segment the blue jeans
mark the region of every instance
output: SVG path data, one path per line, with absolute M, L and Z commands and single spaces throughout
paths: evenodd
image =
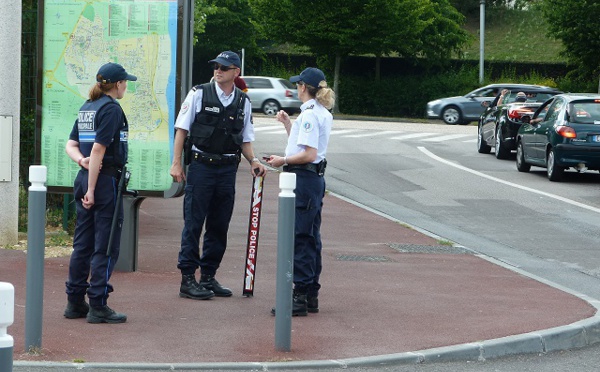
M 198 161 L 192 161 L 188 169 L 187 180 L 183 205 L 184 227 L 182 232 L 181 243 L 177 266 L 184 275 L 195 273 L 196 269 L 200 266 L 202 274 L 214 275 L 219 267 L 226 249 L 228 230 L 233 211 L 235 196 L 235 187 L 238 164 L 218 165 L 204 164 Z M 199 246 L 203 225 L 206 225 L 203 240 L 202 256 L 199 252 Z
M 294 269 L 294 285 L 297 292 L 316 297 L 321 286 L 319 280 L 322 269 L 322 261 L 321 257 L 322 245 L 320 232 L 322 207 L 325 190 L 325 178 L 309 170 L 296 169 L 291 171 L 296 174 L 296 187 L 295 191 L 296 197 L 295 228 Z

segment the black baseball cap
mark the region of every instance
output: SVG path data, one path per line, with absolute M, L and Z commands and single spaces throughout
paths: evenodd
M 123 80 L 136 81 L 137 77 L 133 75 L 127 73 L 126 71 L 120 64 L 109 62 L 100 67 L 96 76 L 96 81 L 103 83 L 114 83 Z
M 209 61 L 209 63 L 218 63 L 224 66 L 228 66 L 233 65 L 239 68 L 241 68 L 241 61 L 237 53 L 230 51 L 225 51 L 221 53 L 214 59 Z

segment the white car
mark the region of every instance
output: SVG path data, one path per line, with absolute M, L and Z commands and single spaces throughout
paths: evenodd
M 274 77 L 254 76 L 242 76 L 248 88 L 247 94 L 251 102 L 253 111 L 260 111 L 267 115 L 274 115 L 280 110 L 285 110 L 289 115 L 299 111 L 302 102 L 298 98 L 296 87 L 288 80 Z

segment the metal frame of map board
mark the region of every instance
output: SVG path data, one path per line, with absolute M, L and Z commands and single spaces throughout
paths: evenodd
M 128 168 L 132 170 L 132 182 L 141 173 L 146 176 L 150 173 L 169 178 L 162 180 L 161 188 L 145 187 L 139 183 L 130 187 L 139 191 L 140 196 L 162 196 L 174 188 L 168 173 L 173 151 L 174 121 L 183 97 L 191 87 L 191 73 L 193 26 L 193 0 L 89 0 L 84 4 L 103 6 L 116 6 L 115 11 L 127 10 L 132 11 L 129 7 L 148 7 L 148 28 L 152 27 L 150 10 L 152 6 L 176 7 L 175 11 L 168 9 L 168 24 L 157 24 L 157 27 L 175 27 L 175 46 L 169 46 L 171 65 L 167 86 L 173 84 L 163 91 L 166 100 L 171 100 L 167 120 L 168 132 L 164 150 L 161 143 L 148 151 L 143 147 L 150 144 L 142 139 L 137 140 L 137 151 L 152 155 L 153 149 L 160 145 L 159 152 L 166 151 L 167 160 L 162 156 L 164 164 L 152 172 L 147 172 L 138 165 L 136 170 L 135 155 L 132 160 L 132 144 L 131 135 L 135 133 L 136 123 L 131 111 L 124 107 L 130 125 L 130 152 Z M 60 115 L 60 140 L 55 141 L 56 145 L 50 146 L 50 151 L 54 151 L 58 164 L 47 164 L 49 156 L 43 156 L 44 135 L 50 141 L 44 130 L 44 122 L 48 109 L 44 110 L 48 105 L 58 104 L 54 101 L 44 102 L 44 94 L 46 75 L 54 72 L 44 67 L 44 32 L 47 21 L 45 11 L 47 3 L 82 4 L 73 0 L 41 0 L 38 9 L 38 55 L 37 60 L 38 82 L 37 93 L 35 163 L 48 166 L 48 172 L 58 172 L 58 176 L 53 174 L 54 179 L 60 178 L 62 185 L 52 181 L 52 177 L 48 178 L 48 191 L 59 193 L 72 193 L 72 182 L 79 168 L 65 153 L 64 148 L 79 108 L 87 98 L 87 93 L 94 82 L 94 76 L 99 66 L 109 61 L 122 62 L 110 57 L 108 52 L 102 61 L 96 56 L 93 64 L 85 58 L 89 54 L 84 54 L 83 64 L 90 62 L 88 69 L 83 76 L 90 81 L 86 84 L 80 83 L 80 92 L 74 92 L 71 86 L 62 86 L 65 95 L 73 95 L 69 110 L 62 109 L 58 103 L 59 110 L 53 115 Z M 128 72 L 138 76 L 138 81 L 128 83 L 128 91 L 121 103 L 129 96 L 131 100 L 138 90 L 146 89 L 147 94 L 156 94 L 153 88 L 140 86 L 144 77 L 149 76 L 149 69 L 141 69 L 140 66 L 131 67 L 123 63 Z M 76 38 L 75 33 L 51 35 L 56 38 Z M 66 5 L 59 5 L 61 10 L 70 11 Z M 89 37 L 80 42 L 89 42 L 93 38 Z M 132 20 L 128 20 L 126 28 L 131 26 Z M 104 37 L 98 41 L 107 43 Z M 141 44 L 140 48 L 149 47 L 145 44 Z M 167 31 L 172 39 L 174 33 Z M 147 183 L 152 183 L 154 179 L 149 179 Z M 50 16 L 60 17 L 59 13 Z M 68 177 L 69 183 L 65 181 L 64 177 Z M 150 107 L 143 107 L 147 112 Z M 140 139 L 145 134 L 140 132 Z M 104 27 L 101 31 L 105 36 Z M 141 10 L 136 8 L 133 11 Z

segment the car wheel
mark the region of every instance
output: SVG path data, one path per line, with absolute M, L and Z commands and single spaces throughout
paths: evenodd
M 562 179 L 564 172 L 564 168 L 557 166 L 555 156 L 554 150 L 552 149 L 548 152 L 547 161 L 547 176 L 550 181 L 559 181 Z
M 502 140 L 501 127 L 498 125 L 496 129 L 495 144 L 495 155 L 497 159 L 506 159 L 508 158 L 510 154 L 510 150 L 507 149 L 503 144 Z
M 268 100 L 263 103 L 262 108 L 262 112 L 266 115 L 272 116 L 276 115 L 279 110 L 280 110 L 280 106 L 278 102 L 274 100 Z
M 483 138 L 482 127 L 480 124 L 478 127 L 478 131 L 477 144 L 478 152 L 484 154 L 489 154 L 491 150 L 491 146 L 488 145 Z
M 447 106 L 442 112 L 442 118 L 445 123 L 449 125 L 454 125 L 459 123 L 462 122 L 462 115 L 458 107 L 454 106 Z
M 523 145 L 521 141 L 519 141 L 517 145 L 516 166 L 518 171 L 521 172 L 529 172 L 531 167 L 531 165 L 526 163 L 525 160 Z

